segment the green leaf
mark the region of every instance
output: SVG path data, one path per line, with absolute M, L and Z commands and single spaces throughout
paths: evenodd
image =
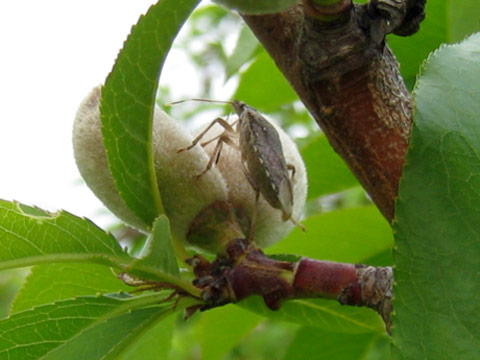
M 240 67 L 250 60 L 260 47 L 259 43 L 257 39 L 249 28 L 245 26 L 240 32 L 238 40 L 234 50 L 232 54 L 228 59 L 226 65 L 226 71 L 225 82 L 240 69 Z
M 174 307 L 173 300 L 169 302 L 160 302 L 167 295 L 159 294 L 124 299 L 113 297 L 80 297 L 76 299 L 67 300 L 37 307 L 31 310 L 17 313 L 6 319 L 0 321 L 0 358 L 29 360 L 27 359 L 107 359 L 106 354 L 115 355 L 154 321 L 161 317 L 193 304 L 193 300 L 186 300 Z
M 384 360 L 390 357 L 388 336 L 384 335 L 368 333 L 369 334 L 338 334 L 320 330 L 312 327 L 303 327 L 297 332 L 295 337 L 289 347 L 286 354 L 285 359 L 305 360 L 316 359 L 357 360 Z
M 158 271 L 177 277 L 179 276 L 179 271 L 172 242 L 168 218 L 162 214 L 155 221 L 153 227 L 153 232 L 146 243 L 145 250 L 145 255 L 140 259 L 135 261 L 132 267 L 133 271 L 137 268 L 147 267 L 156 268 Z
M 385 332 L 384 323 L 377 313 L 371 309 L 359 307 L 343 306 L 336 302 L 331 300 L 318 299 L 302 300 L 293 300 L 285 302 L 279 310 L 273 311 L 266 307 L 261 297 L 256 296 L 252 296 L 239 303 L 239 306 L 269 318 L 319 328 L 330 332 L 350 334 L 371 333 L 369 332 L 381 333 Z
M 152 122 L 159 77 L 165 59 L 173 41 L 184 22 L 200 0 L 162 0 L 150 8 L 146 15 L 142 16 L 132 31 L 118 57 L 112 71 L 108 77 L 102 90 L 101 110 L 103 139 L 110 168 L 120 195 L 126 204 L 145 224 L 150 225 L 163 210 L 155 173 L 152 146 Z
M 64 264 L 47 264 L 33 267 L 23 287 L 15 299 L 11 312 L 14 313 L 32 308 L 32 307 L 50 303 L 60 300 L 73 298 L 78 296 L 82 296 L 112 293 L 122 291 L 130 291 L 133 289 L 126 285 L 116 277 L 110 268 L 104 266 L 92 264 L 83 264 L 68 263 Z
M 448 13 L 449 33 L 449 39 L 454 42 L 463 40 L 466 36 L 478 31 L 480 31 L 480 2 L 477 0 L 450 0 Z
M 302 157 L 308 170 L 308 199 L 313 199 L 323 195 L 335 193 L 358 185 L 358 182 L 339 155 L 331 147 L 325 135 L 321 134 L 306 145 L 302 147 L 301 152 Z
M 246 14 L 252 14 L 256 15 L 280 12 L 297 4 L 297 0 L 214 0 L 215 2 L 230 8 Z
M 393 242 L 392 230 L 376 207 L 371 207 L 347 209 L 336 211 L 314 216 L 302 222 L 307 230 L 306 234 L 296 229 L 286 238 L 266 250 L 268 254 L 295 254 L 320 259 L 351 263 L 362 263 L 367 259 L 391 249 Z
M 429 58 L 415 92 L 416 113 L 410 143 L 396 207 L 396 219 L 394 227 L 396 233 L 394 307 L 393 335 L 395 348 L 395 359 L 478 359 L 480 351 L 480 288 L 479 284 L 480 276 L 480 155 L 479 120 L 480 108 L 480 33 L 458 45 L 442 47 Z
M 131 259 L 122 249 L 113 236 L 106 233 L 88 220 L 79 218 L 66 212 L 49 213 L 40 209 L 26 206 L 16 202 L 8 202 L 0 200 L 0 270 L 37 264 L 56 262 L 91 262 L 111 266 L 115 266 Z
M 242 101 L 265 113 L 276 111 L 284 104 L 292 102 L 298 98 L 294 91 L 278 69 L 268 54 L 263 50 L 245 72 L 241 74 L 240 81 L 237 90 L 233 97 Z

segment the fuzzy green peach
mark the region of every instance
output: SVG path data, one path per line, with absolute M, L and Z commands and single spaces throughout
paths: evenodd
M 204 148 L 198 145 L 187 151 L 178 152 L 192 144 L 193 138 L 181 125 L 170 117 L 161 108 L 155 107 L 153 124 L 153 150 L 154 164 L 158 186 L 165 212 L 171 223 L 171 228 L 176 237 L 188 245 L 212 252 L 221 252 L 223 245 L 233 238 L 247 236 L 249 232 L 249 221 L 257 205 L 257 214 L 254 241 L 261 247 L 271 245 L 286 236 L 294 226 L 290 221 L 283 221 L 281 211 L 270 206 L 261 196 L 257 204 L 255 202 L 255 193 L 242 170 L 242 158 L 239 150 L 224 146 L 218 164 L 199 177 L 206 167 L 215 145 L 215 141 Z M 74 123 L 73 142 L 76 161 L 81 174 L 88 186 L 110 211 L 126 223 L 147 233 L 150 229 L 150 224 L 143 223 L 123 202 L 115 186 L 114 180 L 108 168 L 102 137 L 99 107 L 101 95 L 101 88 L 97 86 L 81 104 Z M 292 218 L 300 220 L 306 197 L 307 181 L 305 166 L 295 144 L 281 128 L 274 125 L 279 135 L 286 161 L 295 167 L 295 175 L 292 182 L 293 200 Z M 220 133 L 224 128 L 215 128 L 207 135 L 206 140 L 213 138 Z
M 170 218 L 172 230 L 181 240 L 185 241 L 189 226 L 200 210 L 216 200 L 227 200 L 228 194 L 226 184 L 221 174 L 217 169 L 213 169 L 198 180 L 195 175 L 202 171 L 210 159 L 201 147 L 194 149 L 190 152 L 178 153 L 179 148 L 187 146 L 192 142 L 192 138 L 184 128 L 156 106 L 153 123 L 153 151 L 157 181 L 166 215 Z M 127 224 L 148 233 L 151 225 L 143 223 L 125 204 L 121 198 L 115 186 L 114 180 L 109 170 L 102 138 L 100 114 L 99 107 L 101 95 L 101 87 L 96 87 L 81 104 L 74 123 L 73 136 L 74 154 L 78 168 L 83 178 L 89 187 L 111 212 Z

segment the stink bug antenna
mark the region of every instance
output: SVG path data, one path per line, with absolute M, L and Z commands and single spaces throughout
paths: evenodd
M 185 99 L 172 102 L 166 104 L 163 106 L 170 106 L 186 102 L 190 101 L 205 102 L 213 103 L 228 104 L 232 105 L 232 101 L 213 100 L 208 99 L 196 98 L 192 98 L 188 99 Z

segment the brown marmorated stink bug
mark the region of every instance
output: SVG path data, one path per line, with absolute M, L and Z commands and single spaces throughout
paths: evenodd
M 238 116 L 238 120 L 231 124 L 221 118 L 217 118 L 203 131 L 195 138 L 190 146 L 179 150 L 179 152 L 191 149 L 198 143 L 215 124 L 221 125 L 226 130 L 219 135 L 201 144 L 203 147 L 217 139 L 216 146 L 206 167 L 199 177 L 206 173 L 211 167 L 219 161 L 222 148 L 225 143 L 240 151 L 242 160 L 242 171 L 255 192 L 255 205 L 261 194 L 271 207 L 281 210 L 283 222 L 289 220 L 304 230 L 302 225 L 292 218 L 293 200 L 293 183 L 295 172 L 294 166 L 286 162 L 278 132 L 271 123 L 267 120 L 254 108 L 238 100 L 228 101 L 217 101 L 201 99 L 189 99 L 196 101 L 226 103 L 231 105 Z M 251 221 L 250 237 L 252 239 L 255 225 L 257 205 L 255 206 Z M 189 100 L 182 100 L 168 104 L 171 105 L 176 104 Z M 238 139 L 237 144 L 233 139 Z

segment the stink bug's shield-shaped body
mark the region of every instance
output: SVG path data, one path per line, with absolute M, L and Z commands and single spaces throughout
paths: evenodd
M 202 147 L 217 139 L 217 143 L 206 169 L 199 176 L 203 175 L 219 160 L 223 144 L 223 142 L 239 150 L 241 154 L 243 172 L 256 194 L 255 204 L 250 226 L 250 238 L 253 238 L 256 219 L 257 204 L 260 193 L 269 205 L 281 211 L 283 221 L 290 220 L 304 230 L 303 226 L 292 219 L 293 203 L 293 185 L 290 179 L 289 170 L 292 170 L 292 179 L 296 169 L 292 166 L 286 163 L 281 141 L 278 133 L 274 126 L 269 122 L 255 109 L 238 100 L 230 102 L 224 102 L 231 104 L 238 116 L 236 131 L 224 120 L 220 118 L 215 119 L 208 127 L 197 136 L 189 147 L 178 150 L 180 152 L 189 149 L 196 145 L 211 128 L 216 123 L 222 126 L 225 130 L 222 134 L 202 143 Z M 232 141 L 232 137 L 238 138 L 238 144 Z M 191 99 L 201 101 L 208 101 L 200 99 Z
M 292 184 L 290 180 L 289 169 L 292 167 L 287 165 L 284 155 L 280 138 L 276 130 L 258 111 L 242 102 L 235 100 L 231 103 L 239 118 L 237 129 L 239 136 L 239 143 L 242 159 L 246 164 L 245 174 L 248 180 L 257 193 L 261 193 L 265 200 L 273 207 L 282 211 L 282 220 L 286 221 L 292 217 L 293 199 Z

